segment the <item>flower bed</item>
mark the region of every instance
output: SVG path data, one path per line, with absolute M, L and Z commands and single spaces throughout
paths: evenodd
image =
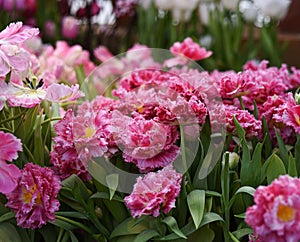
M 99 62 L 91 62 L 88 52 L 78 45 L 70 46 L 65 41 L 56 41 L 56 47 L 38 44 L 38 29 L 25 27 L 19 22 L 11 24 L 0 33 L 0 152 L 0 240 L 11 241 L 140 241 L 233 241 L 296 241 L 300 239 L 298 221 L 300 214 L 298 199 L 300 163 L 299 143 L 300 121 L 298 88 L 300 84 L 300 70 L 284 65 L 277 67 L 269 66 L 267 61 L 245 63 L 241 73 L 232 70 L 207 72 L 195 62 L 210 57 L 213 53 L 201 47 L 190 38 L 177 42 L 167 50 L 152 49 L 137 44 L 125 53 L 115 57 L 103 46 L 96 48 L 94 53 Z M 36 41 L 32 49 L 29 41 Z

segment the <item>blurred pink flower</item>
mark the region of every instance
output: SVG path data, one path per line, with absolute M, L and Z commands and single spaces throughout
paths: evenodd
M 102 62 L 103 62 L 113 57 L 113 56 L 109 50 L 108 51 L 107 47 L 103 46 L 98 46 L 98 47 L 94 49 L 94 54 L 97 59 Z
M 44 25 L 45 31 L 46 36 L 50 37 L 54 37 L 55 31 L 55 23 L 51 20 L 47 20 L 49 21 L 46 21 Z
M 291 126 L 292 126 L 295 131 L 299 134 L 300 134 L 300 104 L 297 105 L 291 93 L 287 102 L 286 101 L 286 106 L 282 116 L 282 120 L 284 124 Z
M 28 52 L 21 48 L 20 47 L 21 44 L 32 37 L 38 35 L 39 31 L 35 28 L 23 28 L 22 22 L 18 22 L 16 23 L 12 23 L 3 30 L 0 34 L 0 76 L 4 76 L 8 74 L 12 70 L 15 72 L 24 72 L 28 70 L 29 66 L 29 61 L 30 57 Z
M 253 229 L 255 234 L 263 241 L 274 241 L 278 242 L 295 241 L 299 241 L 300 237 L 300 228 L 299 224 L 300 218 L 300 181 L 298 178 L 294 178 L 284 175 L 275 180 L 268 186 L 258 186 L 254 195 L 254 200 L 255 204 L 247 209 L 246 214 L 246 221 Z
M 165 64 L 168 68 L 169 67 L 177 65 L 182 65 L 186 63 L 188 58 L 189 59 L 196 61 L 204 59 L 209 57 L 213 54 L 212 53 L 211 51 L 207 51 L 205 48 L 201 48 L 199 44 L 194 42 L 191 38 L 187 37 L 182 43 L 178 42 L 175 42 L 172 47 L 171 45 L 170 52 L 178 58 L 174 58 L 167 60 L 166 60 Z
M 79 33 L 79 24 L 77 19 L 71 16 L 64 16 L 62 20 L 62 33 L 63 37 L 70 39 L 73 39 L 77 37 Z
M 17 10 L 21 10 L 25 8 L 25 1 L 23 0 L 4 0 L 3 3 L 3 9 L 10 12 L 10 11 Z
M 21 175 L 21 173 L 19 169 L 16 165 L 12 164 L 8 164 L 4 161 L 0 161 L 0 192 L 6 194 L 11 192 L 16 188 L 18 184 L 18 180 Z
M 17 185 L 17 181 L 21 174 L 18 168 L 13 164 L 7 164 L 6 161 L 10 162 L 18 158 L 18 151 L 22 151 L 22 144 L 20 140 L 13 135 L 9 133 L 6 133 L 2 131 L 0 131 L 0 192 L 4 193 L 8 193 L 15 189 Z
M 168 166 L 163 169 L 157 172 L 152 172 L 148 173 L 143 177 L 138 177 L 131 194 L 124 199 L 127 206 L 130 210 L 133 217 L 140 217 L 143 215 L 151 215 L 155 217 L 158 217 L 161 211 L 166 214 L 173 208 L 175 207 L 175 202 L 176 198 L 179 194 L 181 186 L 182 175 L 176 172 L 172 166 Z
M 11 161 L 18 158 L 18 151 L 22 151 L 22 147 L 21 140 L 17 138 L 13 135 L 9 133 L 6 133 L 2 131 L 0 131 L 0 162 L 3 161 Z
M 52 102 L 68 102 L 76 100 L 79 98 L 84 97 L 84 93 L 79 90 L 79 85 L 77 84 L 70 87 L 66 85 L 62 84 L 53 83 L 47 88 L 46 93 L 45 99 Z
M 8 201 L 5 205 L 16 212 L 16 217 L 19 227 L 36 229 L 41 227 L 49 221 L 55 221 L 55 212 L 58 211 L 60 205 L 57 196 L 61 186 L 61 181 L 54 173 L 50 168 L 42 167 L 31 163 L 27 163 L 22 170 L 22 174 L 17 187 L 13 192 L 6 194 Z

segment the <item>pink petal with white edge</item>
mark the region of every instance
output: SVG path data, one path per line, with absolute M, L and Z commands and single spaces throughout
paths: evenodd
M 12 192 L 17 186 L 18 184 L 18 179 L 21 175 L 21 173 L 18 167 L 13 164 L 8 164 L 4 161 L 0 161 L 0 192 L 5 194 L 8 193 Z
M 77 84 L 70 87 L 66 85 L 54 83 L 48 87 L 45 99 L 52 102 L 65 102 L 72 101 L 76 100 L 81 97 L 84 97 L 84 93 L 79 90 L 79 85 Z
M 34 107 L 39 104 L 43 101 L 46 95 L 46 91 L 43 89 L 37 89 L 37 90 L 10 83 L 9 82 L 8 91 L 8 99 L 9 105 L 15 107 L 19 106 L 27 108 L 31 108 Z

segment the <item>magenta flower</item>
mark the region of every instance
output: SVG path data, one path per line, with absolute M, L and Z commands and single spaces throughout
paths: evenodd
M 143 178 L 141 177 L 137 178 L 136 184 L 134 186 L 132 193 L 124 199 L 127 206 L 130 210 L 133 217 L 140 217 L 143 215 L 151 215 L 155 217 L 158 217 L 161 211 L 166 214 L 173 208 L 175 207 L 175 202 L 176 198 L 179 194 L 181 186 L 182 175 L 176 172 L 173 167 L 168 166 L 163 169 L 155 173 L 153 172 L 147 173 Z
M 255 234 L 263 241 L 274 241 L 278 242 L 295 241 L 299 241 L 300 237 L 300 181 L 298 178 L 294 178 L 284 175 L 275 180 L 268 186 L 259 186 L 254 195 L 254 200 L 255 204 L 247 209 L 246 214 L 246 221 L 253 229 Z
M 226 122 L 227 128 L 227 132 L 232 134 L 236 134 L 236 130 L 235 125 L 233 120 L 233 116 L 235 117 L 241 126 L 242 126 L 246 133 L 246 137 L 250 138 L 254 136 L 258 136 L 261 132 L 262 124 L 260 120 L 256 120 L 254 116 L 246 110 L 242 110 L 237 108 L 237 107 L 230 105 L 225 105 Z
M 290 97 L 286 103 L 285 111 L 283 112 L 282 119 L 283 123 L 289 126 L 292 126 L 294 130 L 298 133 L 300 133 L 300 106 L 299 104 L 297 105 L 292 95 L 292 94 L 288 97 Z
M 170 49 L 170 51 L 176 56 L 180 55 L 184 55 L 183 56 L 196 61 L 201 60 L 207 58 L 212 55 L 212 52 L 211 51 L 207 51 L 205 48 L 201 48 L 199 44 L 195 43 L 192 39 L 188 37 L 181 43 L 176 41 Z
M 77 84 L 70 87 L 66 85 L 54 83 L 48 87 L 46 92 L 45 99 L 52 102 L 67 102 L 76 100 L 81 97 L 84 97 L 84 93 L 79 90 L 79 85 Z
M 70 39 L 73 39 L 77 37 L 79 33 L 79 27 L 78 20 L 75 18 L 71 16 L 64 16 L 62 20 L 62 33 L 63 37 Z
M 18 22 L 16 23 L 12 23 L 1 32 L 0 33 L 0 76 L 4 76 L 8 74 L 12 70 L 16 72 L 20 72 L 27 71 L 29 67 L 29 61 L 30 57 L 28 52 L 21 48 L 20 49 L 20 45 L 25 41 L 38 34 L 39 33 L 38 29 L 34 28 L 22 28 L 22 22 Z
M 104 46 L 98 46 L 98 47 L 94 49 L 94 54 L 97 59 L 102 62 L 103 62 L 113 57 L 113 56 L 109 50 Z
M 0 192 L 6 194 L 12 192 L 17 186 L 19 177 L 21 176 L 21 173 L 18 167 L 13 164 L 8 164 L 4 161 L 0 161 Z
M 18 225 L 24 228 L 31 228 L 33 229 L 38 228 L 47 223 L 47 221 L 55 221 L 55 212 L 58 211 L 60 205 L 57 196 L 61 187 L 61 183 L 58 177 L 54 175 L 54 173 L 51 169 L 43 167 L 30 163 L 27 163 L 22 170 L 22 176 L 15 190 L 7 195 L 8 201 L 6 205 L 15 212 Z

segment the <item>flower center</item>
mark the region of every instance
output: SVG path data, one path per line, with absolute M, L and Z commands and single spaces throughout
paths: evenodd
M 294 219 L 295 217 L 295 210 L 292 208 L 288 206 L 283 205 L 279 205 L 277 213 L 277 217 L 278 217 L 280 221 L 284 222 L 288 222 Z
M 83 137 L 87 138 L 90 138 L 95 134 L 96 130 L 90 127 L 86 127 L 88 128 L 85 128 L 85 136 Z

